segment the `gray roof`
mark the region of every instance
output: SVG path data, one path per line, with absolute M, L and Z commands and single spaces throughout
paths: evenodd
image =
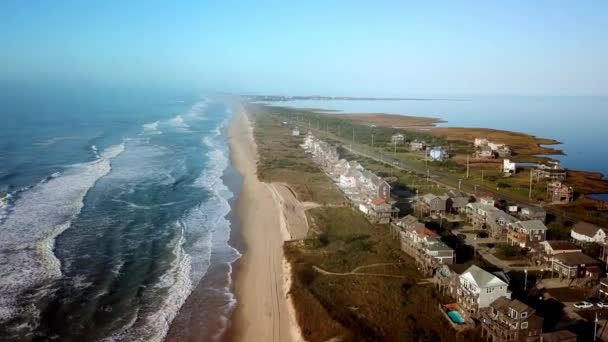
M 453 249 L 448 246 L 443 242 L 436 238 L 434 239 L 429 239 L 433 241 L 432 242 L 427 244 L 426 247 L 429 251 L 453 251 Z
M 430 202 L 436 198 L 439 196 L 437 196 L 429 193 L 422 196 L 422 200 L 425 202 L 429 203 Z
M 519 221 L 514 223 L 513 226 L 518 229 L 528 232 L 532 230 L 538 230 L 545 231 L 548 229 L 547 228 L 542 221 L 538 220 L 531 220 L 529 221 Z
M 543 213 L 547 211 L 544 208 L 536 206 L 527 206 L 522 208 L 522 212 L 523 210 L 527 210 L 531 212 L 532 213 Z
M 411 215 L 407 215 L 398 220 L 399 222 L 405 225 L 409 225 L 418 222 L 418 220 L 415 216 Z
M 372 179 L 372 183 L 377 186 L 379 186 L 383 183 L 385 183 L 384 179 L 383 179 L 380 177 L 374 175 L 374 177 Z
M 488 213 L 488 217 L 492 220 L 497 221 L 501 218 L 508 224 L 508 223 L 512 223 L 517 221 L 518 220 L 514 217 L 505 212 L 494 207 L 491 207 L 491 208 Z
M 466 193 L 461 191 L 455 190 L 451 190 L 447 193 L 449 197 L 454 198 L 467 198 L 467 200 L 471 197 Z

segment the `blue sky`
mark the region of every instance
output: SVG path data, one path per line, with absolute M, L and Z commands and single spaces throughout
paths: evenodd
M 37 82 L 81 82 L 123 85 L 181 86 L 206 91 L 251 93 L 403 96 L 468 94 L 608 95 L 608 1 L 427 1 L 421 2 L 391 1 L 219 1 L 99 1 L 3 0 L 0 4 L 0 81 Z

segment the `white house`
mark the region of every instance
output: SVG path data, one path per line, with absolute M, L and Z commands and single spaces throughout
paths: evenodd
M 476 147 L 487 146 L 489 142 L 487 139 L 483 138 L 475 138 L 474 142 L 474 146 Z
M 580 221 L 572 228 L 571 232 L 571 236 L 575 241 L 584 243 L 587 242 L 605 243 L 607 235 L 604 229 L 600 227 L 584 221 Z
M 508 159 L 504 159 L 503 162 L 503 175 L 507 177 L 511 176 L 516 174 L 516 163 L 512 162 Z
M 294 128 L 292 132 L 292 136 L 299 136 L 300 134 L 300 132 L 298 128 Z
M 342 188 L 353 188 L 357 186 L 357 181 L 361 176 L 361 172 L 355 169 L 350 168 L 346 173 L 345 173 L 340 176 L 339 182 L 339 186 Z
M 472 314 L 477 313 L 479 309 L 488 307 L 496 300 L 502 296 L 510 298 L 511 294 L 508 290 L 508 283 L 495 275 L 484 270 L 477 266 L 473 265 L 459 276 L 459 283 L 457 291 L 458 304 Z
M 397 134 L 392 135 L 391 139 L 391 143 L 397 145 L 402 145 L 404 144 L 406 139 L 404 134 L 399 133 Z

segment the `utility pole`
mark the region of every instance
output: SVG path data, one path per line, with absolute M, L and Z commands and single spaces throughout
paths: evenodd
M 469 177 L 469 157 L 467 154 L 467 163 L 466 176 L 467 180 Z
M 459 192 L 461 189 L 462 179 L 459 179 L 458 186 Z
M 529 199 L 531 199 L 532 195 L 532 191 L 533 179 L 532 175 L 533 175 L 532 169 L 530 169 L 530 174 L 529 191 Z
M 396 140 L 394 143 L 394 156 L 396 159 Z
M 594 326 L 594 336 L 593 341 L 596 341 L 597 339 L 597 331 L 598 319 L 598 315 L 596 311 L 595 315 Z

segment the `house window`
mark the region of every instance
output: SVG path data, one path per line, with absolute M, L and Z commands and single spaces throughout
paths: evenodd
M 522 322 L 521 327 L 523 329 L 527 329 L 528 327 L 528 322 Z
M 526 318 L 527 316 L 527 312 L 522 312 L 521 314 L 521 318 Z

